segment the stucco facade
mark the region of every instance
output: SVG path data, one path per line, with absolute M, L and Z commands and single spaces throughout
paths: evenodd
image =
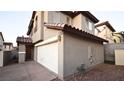
M 84 39 L 81 37 L 75 35 L 71 35 L 67 33 L 64 33 L 64 76 L 67 76 L 74 73 L 75 72 L 77 72 L 77 68 L 81 66 L 81 64 L 85 64 L 85 67 L 86 69 L 91 67 L 97 64 L 105 62 L 104 61 L 104 49 L 102 44 L 97 43 Z
M 123 54 L 124 56 L 124 50 L 115 50 L 115 64 L 118 65 L 124 65 L 124 59 Z
M 94 24 L 91 20 L 81 14 L 78 15 L 72 19 L 72 26 L 73 26 L 87 32 L 91 34 L 94 34 L 95 33 L 95 29 Z M 92 29 L 92 30 L 89 29 L 87 25 L 87 21 L 90 21 Z
M 18 59 L 19 63 L 21 63 L 25 62 L 26 50 L 26 49 L 25 45 L 21 44 L 19 44 L 19 51 L 18 49 L 19 57 L 19 61 Z
M 31 32 L 31 34 L 29 35 L 32 39 L 33 43 L 35 43 L 40 40 L 43 40 L 43 27 L 44 23 L 43 25 L 44 20 L 44 16 L 43 12 L 39 11 L 38 11 L 35 16 L 34 18 L 33 25 Z

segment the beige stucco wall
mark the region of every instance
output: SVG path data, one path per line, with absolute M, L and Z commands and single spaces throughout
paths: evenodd
M 18 59 L 19 63 L 21 63 L 25 62 L 26 50 L 26 49 L 25 45 L 21 44 L 19 44 L 19 52 L 18 50 L 19 60 Z
M 47 16 L 48 20 L 47 22 L 50 23 L 63 23 L 71 25 L 71 18 L 68 16 L 58 11 L 48 11 L 47 15 L 48 17 Z M 69 19 L 69 22 L 66 20 Z
M 92 29 L 94 30 L 89 30 L 86 24 L 86 17 L 81 14 L 78 15 L 72 19 L 72 26 L 73 26 L 81 30 L 85 31 L 89 33 L 94 34 L 95 30 L 94 28 L 94 24 L 89 18 L 89 20 L 92 24 Z
M 96 35 L 100 37 L 109 41 L 109 43 L 114 43 L 114 39 L 112 35 L 112 31 L 105 25 L 101 26 L 96 28 L 98 29 L 102 32 L 97 33 L 99 32 L 96 30 L 94 31 L 96 31 L 95 34 Z
M 47 40 L 56 36 L 58 36 L 58 74 L 59 78 L 63 79 L 63 77 L 67 76 L 71 74 L 72 74 L 77 71 L 77 67 L 78 67 L 82 64 L 86 64 L 86 68 L 90 68 L 90 67 L 95 65 L 96 64 L 104 62 L 104 56 L 103 45 L 98 43 L 93 43 L 95 42 L 88 41 L 84 39 L 84 40 L 78 36 L 76 35 L 74 35 L 70 36 L 72 35 L 65 33 L 64 35 L 63 32 L 61 30 L 57 30 L 51 29 L 46 28 L 44 32 L 44 38 L 47 42 Z M 92 59 L 93 60 L 92 63 L 89 59 L 89 56 L 91 56 L 89 53 L 88 55 L 88 47 L 91 47 L 92 49 L 92 56 L 93 56 Z M 35 53 L 35 55 L 34 59 L 36 60 L 37 53 Z M 36 49 L 35 52 L 37 51 Z
M 75 72 L 77 72 L 77 67 L 81 66 L 81 64 L 85 64 L 85 67 L 88 68 L 95 65 L 96 64 L 105 62 L 104 61 L 104 49 L 102 44 L 97 43 L 86 40 L 81 37 L 74 35 L 70 35 L 66 33 L 64 35 L 64 76 L 67 76 L 74 73 Z M 89 52 L 88 48 L 91 47 L 91 52 L 93 53 L 89 54 L 88 50 Z M 92 62 L 89 58 L 89 56 L 92 56 Z
M 53 37 L 58 35 L 58 31 L 61 31 L 59 30 L 51 29 L 44 27 L 44 40 L 46 40 Z
M 34 43 L 38 41 L 43 39 L 43 28 L 44 16 L 43 12 L 39 11 L 37 11 L 35 17 L 34 18 L 34 22 L 32 30 L 32 37 L 30 33 L 30 36 L 32 38 L 33 42 Z M 37 19 L 38 17 L 37 21 L 38 19 L 37 26 L 37 31 L 35 33 L 34 30 L 36 23 L 35 18 L 36 20 L 36 16 L 38 16 Z
M 59 39 L 58 42 L 58 75 L 60 79 L 63 79 L 64 77 L 64 36 L 62 31 L 61 31 L 57 34 L 59 34 L 58 39 Z
M 82 26 L 83 25 L 81 21 L 82 21 L 81 18 L 82 20 L 82 15 L 81 14 L 77 15 L 77 16 L 73 18 L 72 22 L 72 26 L 80 29 L 83 29 Z
M 124 50 L 115 50 L 115 64 L 118 65 L 124 65 Z

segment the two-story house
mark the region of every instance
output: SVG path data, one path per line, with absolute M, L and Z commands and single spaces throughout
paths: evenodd
M 107 42 L 107 41 L 101 38 L 94 35 L 95 29 L 95 28 L 94 24 L 98 22 L 99 20 L 93 15 L 88 11 L 74 11 L 76 12 L 68 11 L 34 11 L 32 15 L 27 34 L 30 37 L 19 37 L 17 38 L 17 42 L 19 46 L 19 55 L 22 60 L 22 56 L 26 55 L 26 51 L 27 51 L 25 48 L 26 44 L 30 44 L 33 45 L 33 60 L 41 64 L 53 72 L 58 75 L 58 77 L 62 79 L 67 76 L 72 74 L 78 71 L 79 68 L 87 69 L 97 64 L 105 62 L 104 61 L 104 55 L 103 42 Z M 20 45 L 21 42 L 21 47 Z
M 115 43 L 115 41 L 113 37 L 113 32 L 114 34 L 115 30 L 112 26 L 108 21 L 104 21 L 106 22 L 99 23 L 95 25 L 95 29 L 96 27 L 95 31 L 95 35 L 96 35 L 106 40 L 108 40 L 109 43 Z
M 4 39 L 1 31 L 0 34 L 0 67 L 3 66 L 3 45 Z

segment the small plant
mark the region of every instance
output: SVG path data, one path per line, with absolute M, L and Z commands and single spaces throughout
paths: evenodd
M 82 65 L 77 68 L 78 72 L 83 73 L 85 72 L 85 64 L 80 64 Z

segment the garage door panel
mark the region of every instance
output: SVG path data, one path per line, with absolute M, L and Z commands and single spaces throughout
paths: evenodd
M 52 71 L 58 74 L 58 43 L 54 43 L 50 44 L 37 47 L 37 62 L 38 62 Z

